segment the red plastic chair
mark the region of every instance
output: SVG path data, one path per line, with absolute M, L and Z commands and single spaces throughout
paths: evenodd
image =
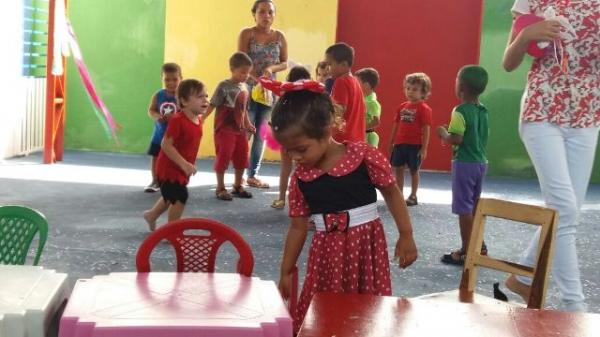
M 177 262 L 177 272 L 214 272 L 216 256 L 221 245 L 226 241 L 230 241 L 236 249 L 240 257 L 237 266 L 237 273 L 247 276 L 251 276 L 254 264 L 252 249 L 239 233 L 231 228 L 217 221 L 201 218 L 188 218 L 170 222 L 160 227 L 146 238 L 139 247 L 136 257 L 137 272 L 150 272 L 150 256 L 152 251 L 160 241 L 164 239 L 170 242 L 175 250 Z M 208 231 L 209 235 L 185 235 L 186 230 L 201 230 Z

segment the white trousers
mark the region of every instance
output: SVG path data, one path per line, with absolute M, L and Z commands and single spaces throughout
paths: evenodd
M 586 311 L 580 276 L 576 248 L 576 229 L 579 211 L 583 203 L 591 175 L 599 131 L 599 127 L 585 128 L 571 128 L 558 126 L 547 122 L 522 122 L 519 128 L 520 135 L 536 171 L 539 181 L 542 194 L 547 207 L 555 209 L 559 212 L 559 219 L 556 233 L 552 272 L 552 278 L 561 295 L 561 310 L 572 311 Z M 534 266 L 538 247 L 539 234 L 539 229 L 520 261 L 523 265 Z M 531 285 L 531 279 L 523 277 L 518 277 L 519 281 Z

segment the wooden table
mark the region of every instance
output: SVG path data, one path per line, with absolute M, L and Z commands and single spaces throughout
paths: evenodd
M 68 290 L 67 274 L 60 273 L 37 266 L 7 265 L 0 265 L 0 337 L 45 337 L 49 332 L 49 327 L 68 295 Z
M 547 310 L 537 310 L 518 308 L 502 305 L 490 305 L 455 303 L 443 303 L 432 301 L 361 295 L 321 293 L 315 295 L 311 303 L 298 337 L 347 337 L 354 336 L 369 337 L 405 336 L 416 337 L 468 337 L 472 336 L 483 337 L 546 337 L 550 336 L 563 337 L 600 337 L 600 315 L 596 314 L 570 313 Z
M 77 281 L 60 323 L 59 337 L 94 337 L 98 336 L 131 337 L 172 336 L 180 337 L 203 336 L 216 336 L 292 337 L 292 320 L 274 282 L 233 274 L 209 273 L 171 273 L 152 272 L 148 273 L 115 273 Z

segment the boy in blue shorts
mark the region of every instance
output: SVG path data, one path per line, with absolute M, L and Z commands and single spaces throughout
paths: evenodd
M 484 91 L 488 81 L 488 74 L 484 68 L 474 65 L 469 65 L 464 67 L 459 71 L 456 83 L 456 95 L 463 102 L 454 108 L 448 128 L 440 125 L 437 129 L 437 134 L 444 142 L 453 145 L 452 178 L 452 212 L 459 216 L 460 235 L 462 244 L 460 249 L 442 256 L 441 261 L 447 264 L 464 265 L 465 254 L 473 224 L 473 215 L 482 190 L 482 186 L 487 168 L 487 156 L 486 149 L 489 131 L 489 112 L 479 101 L 479 97 Z M 487 249 L 484 243 L 480 251 L 483 255 L 487 254 Z
M 158 91 L 152 96 L 148 111 L 148 115 L 155 123 L 150 145 L 147 152 L 148 155 L 152 156 L 151 165 L 152 182 L 145 188 L 145 192 L 156 192 L 160 190 L 157 178 L 156 169 L 156 163 L 161 147 L 161 143 L 165 132 L 167 128 L 168 121 L 174 113 L 178 110 L 177 105 L 176 94 L 177 88 L 182 79 L 181 67 L 175 63 L 165 63 L 161 69 L 161 76 L 164 88 Z

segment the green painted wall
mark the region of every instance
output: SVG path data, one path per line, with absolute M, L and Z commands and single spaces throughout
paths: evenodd
M 165 0 L 70 0 L 69 5 L 70 19 L 78 38 L 83 55 L 99 94 L 117 121 L 123 128 L 117 133 L 122 146 L 117 147 L 112 139 L 108 138 L 93 111 L 91 103 L 81 81 L 74 63 L 69 61 L 67 73 L 67 116 L 65 138 L 65 147 L 72 149 L 85 149 L 116 152 L 144 152 L 148 146 L 152 130 L 152 122 L 146 113 L 150 95 L 161 87 L 160 70 L 164 58 L 165 32 Z
M 490 81 L 486 92 L 482 95 L 481 100 L 489 109 L 491 116 L 490 126 L 491 132 L 488 145 L 489 157 L 489 175 L 496 175 L 520 177 L 535 177 L 535 172 L 518 134 L 519 105 L 522 93 L 526 80 L 526 74 L 531 62 L 530 58 L 516 70 L 511 73 L 504 72 L 501 63 L 512 21 L 510 9 L 515 0 L 485 0 L 480 63 L 489 71 Z M 592 178 L 593 182 L 600 183 L 600 150 L 598 148 Z

